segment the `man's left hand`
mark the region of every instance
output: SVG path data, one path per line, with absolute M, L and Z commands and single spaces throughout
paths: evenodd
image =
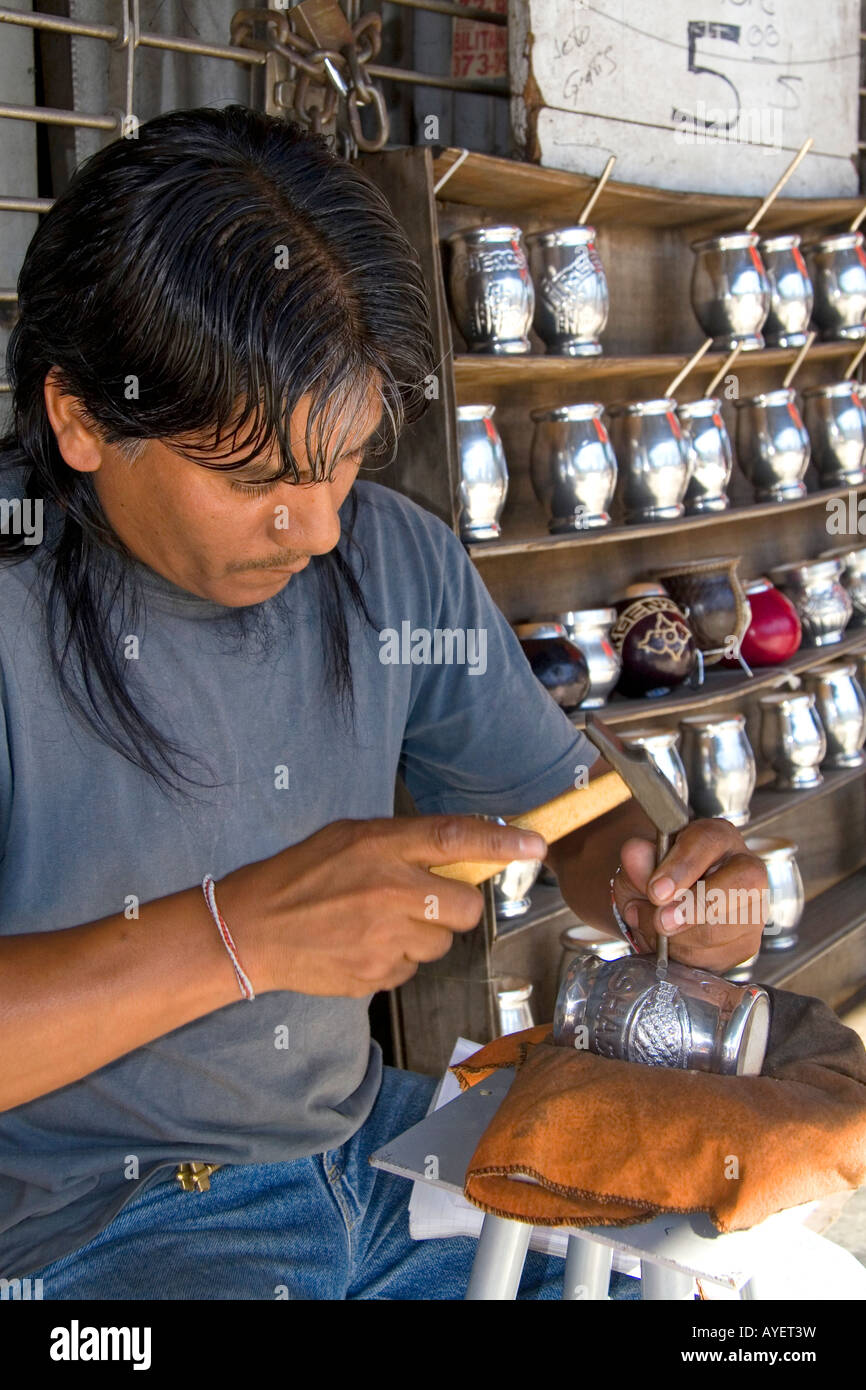
M 620 867 L 613 880 L 616 906 L 631 931 L 639 951 L 655 951 L 659 931 L 670 937 L 670 958 L 721 974 L 755 954 L 760 948 L 762 929 L 769 911 L 768 877 L 764 862 L 748 850 L 740 833 L 727 821 L 715 818 L 695 820 L 683 829 L 658 868 L 655 864 L 655 845 L 645 838 L 632 837 L 621 846 Z

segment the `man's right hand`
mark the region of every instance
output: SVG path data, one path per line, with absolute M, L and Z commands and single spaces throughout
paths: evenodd
M 428 868 L 463 860 L 508 862 L 515 859 L 543 858 L 547 848 L 543 838 L 473 816 L 434 816 L 338 821 L 273 856 L 235 870 L 216 882 L 216 900 L 256 991 L 287 990 L 314 995 L 360 997 L 399 986 L 413 976 L 420 962 L 436 960 L 447 953 L 455 931 L 467 932 L 477 925 L 483 912 L 483 895 L 477 887 L 428 873 Z

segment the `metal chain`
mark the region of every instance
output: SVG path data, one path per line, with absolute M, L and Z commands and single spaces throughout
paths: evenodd
M 389 120 L 383 94 L 369 77 L 367 66 L 381 50 L 381 14 L 368 12 L 351 25 L 353 39 L 339 50 L 317 47 L 309 40 L 292 30 L 287 13 L 240 10 L 231 18 L 231 43 L 261 51 L 277 53 L 299 72 L 292 103 L 293 114 L 317 134 L 335 119 L 340 101 L 345 104 L 349 128 L 340 130 L 344 157 L 351 158 L 358 150 L 375 151 L 384 147 L 389 135 Z M 365 137 L 361 123 L 360 106 L 372 106 L 375 119 L 375 133 Z M 264 40 L 255 38 L 254 25 L 265 24 L 268 37 Z

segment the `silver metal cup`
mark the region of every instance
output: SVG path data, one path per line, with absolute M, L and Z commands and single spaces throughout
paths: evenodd
M 535 1022 L 530 1002 L 533 986 L 529 981 L 515 977 L 502 977 L 497 982 L 497 1006 L 499 1022 L 500 1036 L 515 1033 L 534 1026 Z
M 626 747 L 645 748 L 651 760 L 658 769 L 671 783 L 683 801 L 688 805 L 689 795 L 686 771 L 678 750 L 680 735 L 677 729 L 654 729 L 648 728 L 621 732 L 621 738 Z
M 866 736 L 866 696 L 857 679 L 857 662 L 851 661 L 831 665 L 803 674 L 804 688 L 814 696 L 817 713 L 826 734 L 827 752 L 822 766 L 832 768 L 854 768 L 863 766 L 866 759 L 862 750 Z
M 502 443 L 493 420 L 494 404 L 459 406 L 456 411 L 460 467 L 460 478 L 458 486 L 458 508 L 460 533 L 463 540 L 468 542 L 499 538 L 501 532 L 499 521 L 506 500 L 508 485 L 508 472 Z
M 548 512 L 550 532 L 556 534 L 610 525 L 609 508 L 617 481 L 617 460 L 602 418 L 604 408 L 601 403 L 591 402 L 563 406 L 551 409 L 534 409 L 530 413 L 535 425 L 531 449 L 530 468 L 532 485 L 536 496 Z
M 798 848 L 796 844 L 781 838 L 761 837 L 746 838 L 747 848 L 762 860 L 767 870 L 770 899 L 770 914 L 763 928 L 761 946 L 763 950 L 787 950 L 798 943 L 797 928 L 805 906 L 805 890 L 801 874 L 795 858 Z
M 866 479 L 864 460 L 866 453 L 866 412 L 855 384 L 848 380 L 803 390 L 803 418 L 811 443 L 811 452 L 819 473 L 821 487 L 857 486 Z
M 853 607 L 851 625 L 860 626 L 866 624 L 866 545 L 857 547 L 843 547 L 821 552 L 818 558 L 837 559 L 841 565 L 840 581 L 850 596 Z
M 841 562 L 837 559 L 820 559 L 786 564 L 769 570 L 770 581 L 788 596 L 797 610 L 806 643 L 816 647 L 831 645 L 841 640 L 853 612 L 852 598 L 841 583 Z
M 726 510 L 731 505 L 726 492 L 733 465 L 733 452 L 727 429 L 721 414 L 721 403 L 718 397 L 707 397 L 677 406 L 677 414 L 690 459 L 690 476 L 685 498 L 685 511 L 689 515 Z
M 796 394 L 792 388 L 782 388 L 734 401 L 737 412 L 736 439 L 737 458 L 745 475 L 755 488 L 757 501 L 783 502 L 806 496 L 806 487 L 804 481 L 810 458 L 810 440 L 796 403 Z
M 685 768 L 690 796 L 690 803 L 698 816 L 725 818 L 737 827 L 748 823 L 750 802 L 756 781 L 756 761 L 745 730 L 745 716 L 739 712 L 723 717 L 697 715 L 687 716 L 680 721 L 682 760 Z
M 622 663 L 621 658 L 612 645 L 610 639 L 610 629 L 618 616 L 615 607 L 583 610 L 573 610 L 556 615 L 556 621 L 562 624 L 570 641 L 581 651 L 588 665 L 591 683 L 589 690 L 579 706 L 582 710 L 602 707 L 619 678 Z
M 511 355 L 528 353 L 532 349 L 528 335 L 533 319 L 535 296 L 521 229 L 513 224 L 463 229 L 446 238 L 451 251 L 449 278 L 451 303 L 458 326 L 471 352 Z
M 632 955 L 612 961 L 576 956 L 566 971 L 559 991 L 554 1015 L 553 1038 L 558 1045 L 588 1050 L 603 1057 L 649 1065 L 735 1075 L 760 1075 L 769 1035 L 770 1009 L 768 993 L 757 986 L 740 986 L 701 970 L 669 961 L 663 980 L 658 975 L 655 955 Z
M 611 419 L 611 436 L 620 471 L 620 491 L 626 521 L 636 523 L 676 518 L 684 514 L 684 498 L 689 481 L 691 462 L 676 413 L 676 402 L 671 398 L 660 398 L 610 406 L 607 411 Z
M 823 781 L 820 766 L 827 753 L 827 740 L 816 708 L 815 695 L 805 691 L 791 692 L 775 691 L 760 697 L 760 745 L 763 756 L 776 772 L 775 787 L 779 790 L 800 790 L 819 786 Z
M 813 319 L 825 340 L 858 340 L 866 336 L 866 256 L 863 249 L 863 233 L 857 231 L 832 234 L 804 248 L 814 289 Z
M 692 248 L 695 255 L 691 284 L 691 303 L 705 335 L 713 337 L 713 348 L 724 350 L 741 343 L 743 351 L 764 347 L 762 330 L 771 306 L 771 286 L 758 249 L 759 237 L 757 233 L 744 231 L 719 236 L 693 243 Z
M 781 234 L 760 240 L 759 251 L 769 280 L 771 292 L 771 305 L 764 329 L 764 336 L 768 346 L 783 347 L 797 347 L 806 342 L 814 299 L 812 283 L 800 249 L 801 237 L 797 234 Z
M 566 971 L 576 957 L 585 958 L 597 957 L 602 960 L 612 960 L 621 958 L 632 953 L 629 945 L 624 939 L 617 937 L 608 937 L 592 928 L 581 923 L 565 928 L 560 934 L 561 955 L 557 978 L 557 990 L 561 987 Z
M 593 356 L 602 353 L 599 337 L 607 322 L 609 307 L 609 293 L 604 269 L 595 244 L 595 229 L 587 224 L 529 234 L 525 237 L 535 292 L 535 327 L 550 353 L 575 357 Z

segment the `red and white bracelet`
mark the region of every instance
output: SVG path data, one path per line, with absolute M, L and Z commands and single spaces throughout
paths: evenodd
M 234 967 L 242 997 L 248 1000 L 255 1000 L 255 992 L 251 981 L 241 965 L 235 944 L 227 925 L 216 903 L 215 894 L 215 882 L 213 876 L 209 874 L 203 878 L 202 886 L 206 902 Z

